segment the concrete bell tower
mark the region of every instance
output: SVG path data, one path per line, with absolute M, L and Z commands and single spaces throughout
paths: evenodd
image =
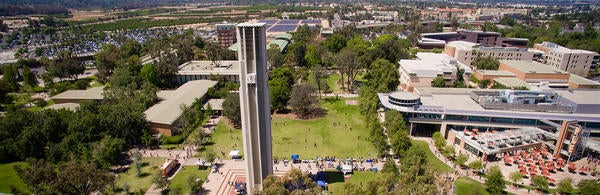
M 241 116 L 244 150 L 244 157 L 247 164 L 247 182 L 248 194 L 252 194 L 256 190 L 262 190 L 262 180 L 267 176 L 273 174 L 272 147 L 270 106 L 266 52 L 266 34 L 265 23 L 242 23 L 237 25 L 236 24 L 237 38 L 239 44 L 238 53 L 238 57 L 240 65 L 240 100 Z

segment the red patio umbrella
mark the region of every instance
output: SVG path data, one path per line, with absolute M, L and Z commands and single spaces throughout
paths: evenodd
M 568 166 L 568 169 L 574 171 L 576 170 L 576 167 L 574 166 Z
M 548 181 L 551 183 L 557 182 L 553 179 L 554 178 L 549 177 L 547 177 Z
M 584 167 L 582 167 L 578 170 L 581 172 L 584 172 L 588 170 Z
M 530 159 L 525 160 L 529 163 L 533 163 L 533 161 L 534 160 Z
M 522 171 L 525 171 L 527 169 L 524 167 L 520 167 L 518 168 Z
M 520 165 L 524 165 L 525 163 L 521 161 L 518 161 L 519 166 Z
M 564 164 L 564 159 L 563 159 L 559 157 L 556 161 L 562 164 L 563 162 Z
M 530 173 L 537 174 L 537 170 L 533 169 L 529 169 L 529 171 Z
M 521 170 L 521 172 L 520 170 L 521 174 L 526 175 L 529 173 L 525 170 Z
M 575 163 L 571 162 L 570 162 L 566 165 L 571 166 L 575 166 Z
M 504 159 L 504 163 L 506 164 L 510 164 L 511 162 L 511 160 L 509 159 Z
M 548 168 L 542 166 L 541 165 L 540 170 L 545 171 L 547 172 L 548 170 Z

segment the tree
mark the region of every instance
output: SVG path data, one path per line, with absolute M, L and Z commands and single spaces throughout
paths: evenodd
M 178 57 L 174 53 L 170 52 L 163 52 L 159 57 L 158 63 L 155 66 L 155 71 L 158 85 L 156 86 L 162 89 L 174 87 L 175 85 L 175 80 L 177 71 L 177 67 L 180 65 Z
M 293 42 L 293 43 L 289 45 L 288 50 L 285 57 L 285 62 L 290 66 L 298 66 L 302 67 L 307 65 L 307 63 L 305 59 L 306 50 L 306 46 L 305 42 Z
M 327 48 L 330 52 L 334 53 L 338 53 L 342 48 L 346 47 L 346 40 L 342 35 L 334 33 L 332 36 L 326 38 L 321 44 Z
M 287 104 L 290 98 L 291 90 L 291 86 L 288 85 L 285 81 L 285 80 L 280 79 L 276 79 L 268 82 L 269 86 L 270 97 L 271 105 L 272 109 L 277 112 L 286 110 Z
M 437 149 L 440 150 L 445 146 L 446 146 L 446 140 L 441 134 L 439 131 L 437 131 L 433 133 L 432 138 L 434 142 Z
M 514 171 L 516 172 L 512 172 L 509 176 L 509 178 L 515 185 L 519 182 L 524 178 L 524 177 L 525 176 L 518 171 Z
M 10 64 L 2 67 L 2 71 L 3 75 L 2 79 L 6 85 L 8 89 L 8 91 L 13 92 L 14 92 L 18 91 L 19 87 L 18 80 L 18 70 L 15 64 Z
M 347 47 L 342 49 L 339 53 L 335 55 L 334 59 L 340 70 L 341 76 L 342 76 L 341 80 L 342 88 L 344 88 L 344 73 L 347 77 L 347 81 L 348 89 L 350 91 L 352 82 L 359 71 L 358 71 L 361 67 L 358 49 L 351 47 Z
M 23 77 L 23 79 L 24 85 L 32 87 L 37 86 L 38 82 L 36 78 L 36 77 L 28 66 L 24 66 L 22 71 Z
M 61 79 L 68 78 L 76 79 L 78 74 L 84 74 L 85 68 L 77 59 L 76 55 L 66 50 L 63 51 L 59 51 L 56 57 L 51 61 L 47 68 L 49 72 L 53 77 L 57 77 Z
M 371 121 L 369 127 L 370 132 L 369 134 L 369 138 L 372 143 L 377 151 L 378 156 L 383 156 L 387 155 L 389 150 L 389 146 L 387 142 L 387 139 L 384 133 L 383 134 L 383 129 L 379 123 L 378 123 L 376 117 L 371 119 L 375 119 L 375 122 Z
M 589 195 L 600 194 L 600 181 L 599 181 L 592 179 L 584 179 L 579 182 L 577 186 L 579 190 L 579 193 L 583 195 Z
M 482 31 L 487 32 L 496 32 L 498 31 L 498 27 L 496 25 L 491 23 L 492 22 L 487 21 L 483 24 L 482 29 Z
M 99 142 L 97 142 L 94 146 L 92 153 L 93 156 L 96 161 L 102 168 L 107 169 L 113 164 L 117 163 L 121 158 L 121 153 L 124 148 L 124 143 L 123 139 L 113 138 L 109 136 L 104 138 Z
M 498 70 L 499 66 L 499 61 L 495 58 L 491 56 L 483 57 L 480 55 L 479 55 L 472 61 L 471 65 L 477 68 L 477 69 L 486 70 Z
M 533 176 L 532 177 L 532 184 L 536 186 L 541 190 L 547 192 L 549 188 L 548 189 L 549 184 L 548 180 L 545 176 L 535 175 Z
M 150 83 L 155 86 L 158 86 L 158 82 L 156 74 L 156 71 L 153 63 L 144 64 L 141 70 L 141 77 L 148 81 Z
M 315 96 L 316 91 L 314 87 L 307 83 L 302 83 L 293 87 L 291 97 L 288 104 L 292 107 L 292 111 L 300 118 L 304 119 L 317 116 L 321 114 L 321 110 L 318 106 L 319 101 Z
M 308 65 L 308 67 L 315 67 L 320 65 L 321 63 L 321 57 L 319 54 L 315 45 L 307 45 L 306 48 L 306 52 L 304 58 L 306 61 Z
M 410 56 L 407 49 L 410 45 L 403 44 L 396 34 L 383 34 L 375 39 L 372 44 L 375 46 L 376 58 L 381 58 L 386 59 L 391 62 L 397 63 L 401 59 L 406 59 Z
M 96 66 L 98 70 L 97 76 L 98 76 L 99 81 L 104 82 L 106 82 L 106 79 L 111 76 L 116 66 L 119 56 L 119 50 L 115 45 L 111 44 L 106 44 L 102 45 L 102 50 L 94 55 L 94 59 L 96 63 Z
M 571 194 L 574 192 L 574 188 L 572 184 L 572 179 L 570 178 L 565 178 L 561 180 L 557 183 L 558 187 L 557 190 L 562 194 Z
M 319 96 L 319 99 L 321 99 L 322 92 L 326 90 L 324 89 L 328 89 L 327 82 L 327 75 L 324 68 L 321 65 L 317 64 L 317 65 L 312 67 L 311 69 L 313 80 L 314 85 L 317 87 L 317 91 Z
M 454 158 L 455 152 L 455 147 L 451 145 L 448 145 L 444 146 L 442 153 L 443 155 L 444 156 L 448 158 Z
M 95 164 L 91 163 L 76 161 L 72 160 L 67 162 L 58 164 L 57 169 L 57 188 L 61 193 L 68 194 L 89 194 L 93 192 L 99 191 L 107 187 L 107 185 L 113 182 L 114 176 L 104 170 L 97 170 Z
M 462 167 L 463 165 L 464 167 L 464 162 L 465 164 L 468 160 L 468 156 L 465 154 L 460 154 L 455 160 L 454 162 L 456 162 L 454 163 Z
M 223 101 L 223 115 L 229 119 L 235 126 L 240 126 L 241 124 L 241 116 L 240 105 L 239 94 L 235 93 L 231 93 L 226 96 L 224 103 Z
M 152 181 L 156 186 L 156 188 L 163 190 L 164 189 L 169 186 L 169 180 L 165 177 L 164 177 L 160 171 L 157 171 L 154 175 Z
M 395 91 L 399 84 L 399 74 L 397 70 L 397 64 L 394 64 L 387 60 L 383 59 L 376 59 L 371 65 L 370 70 L 365 77 L 368 86 L 372 86 L 375 91 L 380 93 L 385 92 Z
M 388 135 L 389 136 L 393 151 L 398 155 L 403 155 L 412 145 L 411 139 L 408 134 L 404 118 L 401 113 L 395 110 L 388 110 L 386 113 L 386 120 L 385 125 L 387 129 Z
M 46 162 L 43 160 L 38 160 L 31 158 L 27 160 L 29 166 L 20 167 L 22 166 L 15 166 L 14 168 L 18 175 L 23 181 L 27 186 L 30 191 L 35 194 L 39 194 L 52 193 L 56 180 L 56 175 L 54 171 L 54 164 Z
M 384 165 L 381 171 L 383 173 L 388 173 L 393 175 L 395 179 L 397 179 L 400 173 L 398 168 L 393 158 L 389 158 L 384 164 Z
M 402 173 L 400 174 L 397 191 L 400 194 L 440 194 L 436 183 L 436 179 L 437 171 L 431 167 L 428 163 L 425 157 L 425 152 L 422 148 L 416 147 L 411 147 L 407 152 L 407 154 L 402 159 Z
M 269 64 L 271 68 L 275 68 L 279 67 L 284 64 L 285 60 L 284 62 L 285 59 L 283 55 L 280 51 L 279 47 L 275 44 L 271 44 L 267 50 L 267 59 Z
M 488 191 L 493 194 L 501 194 L 506 187 L 505 185 L 505 181 L 502 174 L 501 169 L 497 166 L 492 166 L 487 172 L 485 177 L 486 179 L 485 184 L 487 188 Z
M 469 168 L 473 170 L 474 171 L 475 171 L 479 172 L 483 167 L 483 162 L 482 164 L 481 160 L 475 160 L 468 164 Z
M 259 194 L 270 195 L 286 195 L 291 193 L 285 188 L 285 184 L 282 178 L 279 177 L 274 175 L 268 175 L 263 181 L 263 185 L 262 192 Z
M 439 76 L 437 77 L 431 81 L 431 87 L 446 87 L 446 82 L 444 78 Z
M 491 81 L 487 79 L 483 79 L 485 80 L 482 80 L 479 82 L 479 86 L 480 88 L 487 89 L 491 82 Z
M 223 48 L 222 48 L 216 43 L 212 42 L 208 42 L 206 45 L 205 50 L 207 58 L 211 61 L 213 66 L 219 66 L 220 62 L 222 59 Z

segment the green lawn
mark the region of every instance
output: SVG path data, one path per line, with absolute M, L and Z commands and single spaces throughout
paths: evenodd
M 428 162 L 436 169 L 441 173 L 444 173 L 449 172 L 454 170 L 450 167 L 438 159 L 430 150 L 427 142 L 419 140 L 412 140 L 413 147 L 419 147 L 426 151 L 426 157 Z
M 0 193 L 10 193 L 10 187 L 11 185 L 15 187 L 20 191 L 24 192 L 28 192 L 28 190 L 25 183 L 23 183 L 22 179 L 18 177 L 16 171 L 14 170 L 14 166 L 16 165 L 27 166 L 27 162 L 14 162 L 12 163 L 0 164 Z
M 376 152 L 373 146 L 367 139 L 368 135 L 368 131 L 365 127 L 364 117 L 360 113 L 359 107 L 355 105 L 346 105 L 344 99 L 335 100 L 335 98 L 323 98 L 322 105 L 327 111 L 327 115 L 318 119 L 304 120 L 291 119 L 289 116 L 273 116 L 272 123 L 272 136 L 273 156 L 278 159 L 285 158 L 289 159 L 292 154 L 299 154 L 301 158 L 315 158 L 315 156 L 334 156 L 342 158 L 351 157 L 361 157 L 365 158 L 370 157 L 375 157 Z M 227 155 L 232 148 L 242 151 L 242 138 L 241 131 L 232 127 L 221 121 L 212 135 L 212 141 L 207 142 L 207 149 L 212 148 L 220 157 L 222 151 Z
M 188 184 L 188 179 L 189 177 L 198 178 L 202 181 L 199 182 L 204 182 L 208 175 L 210 171 L 209 169 L 206 169 L 202 170 L 197 168 L 199 167 L 195 166 L 186 166 L 180 168 L 184 168 L 178 172 L 176 176 L 172 179 L 170 183 L 169 188 L 178 192 L 182 194 L 190 194 L 190 187 Z
M 227 120 L 221 119 L 214 130 L 211 135 L 211 140 L 208 140 L 205 144 L 207 150 L 211 150 L 215 152 L 219 158 L 229 159 L 228 153 L 232 149 L 236 149 L 240 151 L 240 155 L 244 156 L 243 155 L 243 140 L 241 130 L 233 127 L 232 125 L 228 124 Z
M 293 154 L 299 154 L 301 158 L 315 158 L 315 156 L 334 156 L 342 158 L 351 157 L 375 157 L 376 152 L 373 146 L 367 139 L 368 135 L 368 131 L 365 127 L 364 117 L 360 113 L 359 107 L 355 105 L 346 105 L 344 99 L 327 98 L 323 98 L 321 106 L 327 110 L 326 116 L 317 119 L 305 120 L 299 120 L 276 116 L 272 119 L 272 141 L 274 158 L 289 158 Z
M 366 185 L 368 182 L 380 176 L 381 175 L 377 172 L 370 172 L 356 171 L 353 175 L 352 174 L 348 180 L 344 180 L 343 176 L 333 170 L 327 174 L 329 178 L 328 183 L 329 193 L 332 194 L 340 194 L 342 191 L 346 182 L 351 183 Z
M 338 82 L 341 78 L 340 74 L 336 73 L 332 73 L 334 74 L 330 74 L 327 80 L 327 83 L 330 88 L 331 88 L 333 93 L 342 93 L 341 85 L 338 85 Z
M 142 157 L 142 176 L 138 178 L 135 174 L 135 169 L 132 164 L 128 170 L 124 173 L 119 173 L 117 179 L 117 187 L 122 188 L 124 183 L 127 183 L 130 187 L 129 191 L 132 192 L 147 191 L 152 184 L 152 179 L 154 175 L 158 170 L 159 166 L 164 162 L 165 158 L 153 157 Z
M 479 182 L 468 177 L 459 177 L 455 182 L 456 194 L 461 195 L 466 194 L 464 195 L 473 194 L 478 194 L 485 195 L 490 193 L 486 191 L 486 189 L 485 185 Z

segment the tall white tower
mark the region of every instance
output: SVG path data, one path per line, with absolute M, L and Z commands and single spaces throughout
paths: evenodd
M 237 39 L 239 43 L 238 56 L 240 67 L 240 101 L 244 151 L 244 155 L 247 166 L 247 185 L 249 194 L 262 188 L 262 180 L 267 176 L 273 173 L 271 129 L 270 106 L 268 83 L 266 51 L 266 31 L 264 23 L 244 23 L 236 25 L 237 33 Z

